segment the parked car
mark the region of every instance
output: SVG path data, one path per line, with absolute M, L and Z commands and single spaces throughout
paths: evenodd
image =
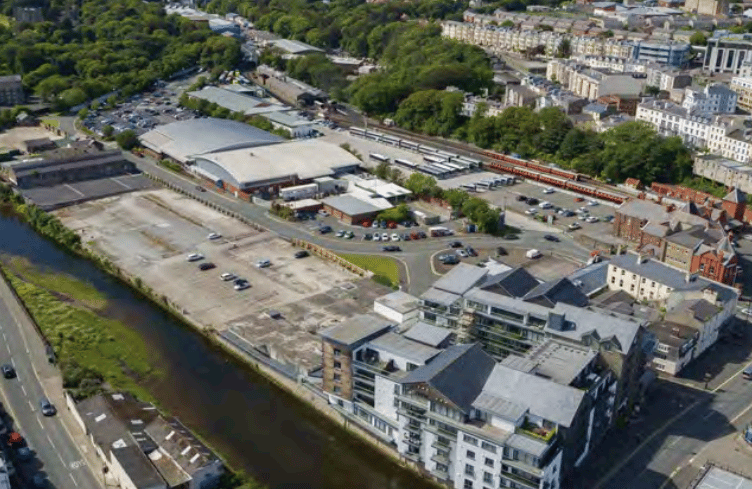
M 530 208 L 524 212 L 528 215 L 533 215 L 537 214 L 538 210 L 535 208 Z
M 221 238 L 222 236 L 221 234 L 214 232 L 212 232 L 206 237 L 210 240 L 216 240 Z
M 4 364 L 0 369 L 2 370 L 3 376 L 7 379 L 11 379 L 16 377 L 16 373 L 14 367 L 10 364 Z
M 743 378 L 747 379 L 748 380 L 752 380 L 752 366 L 749 366 L 743 370 L 742 374 Z
M 459 249 L 455 251 L 457 255 L 463 258 L 465 258 L 469 256 L 467 253 L 464 249 Z
M 469 256 L 473 257 L 477 257 L 478 255 L 476 251 L 470 246 L 466 246 L 468 247 L 465 247 L 465 251 L 468 255 Z
M 525 201 L 529 198 L 527 196 L 523 195 L 518 195 L 516 199 L 516 200 L 522 202 L 520 201 Z
M 309 256 L 309 252 L 306 250 L 299 250 L 301 251 L 297 251 L 294 255 L 295 258 L 298 259 L 304 258 Z
M 204 262 L 206 263 L 201 263 L 198 268 L 200 269 L 198 270 L 205 271 L 210 270 L 216 268 L 216 265 L 211 262 Z
M 201 192 L 206 192 L 206 189 L 203 187 L 198 185 L 194 188 L 197 188 L 195 189 Z
M 202 260 L 205 256 L 200 253 L 193 253 L 189 255 L 186 258 L 188 262 L 193 262 Z
M 504 247 L 499 246 L 498 248 L 497 246 L 497 255 L 500 256 L 506 256 L 508 253 Z
M 369 233 L 366 233 L 363 237 L 363 239 L 369 241 L 373 239 L 373 235 Z
M 381 241 L 381 235 L 377 233 L 373 235 L 373 241 Z
M 526 202 L 527 204 L 532 205 L 537 205 L 539 202 L 539 200 L 535 198 L 531 197 L 526 200 Z
M 347 239 L 352 239 L 356 236 L 355 235 L 352 231 L 349 231 L 345 233 L 344 238 Z
M 32 459 L 33 455 L 30 448 L 26 447 L 27 446 L 22 446 L 16 450 L 16 455 L 19 460 L 24 461 L 28 461 Z
M 400 236 L 403 241 L 407 241 L 411 240 L 411 236 L 410 233 L 404 233 Z
M 333 232 L 331 226 L 326 225 L 319 228 L 319 233 L 321 234 L 325 234 Z
M 427 238 L 427 234 L 423 231 L 420 231 L 416 234 L 418 234 L 419 238 L 423 239 Z
M 545 202 L 541 202 L 538 206 L 542 209 L 549 209 L 553 207 L 553 204 L 549 203 L 551 202 L 543 201 Z
M 389 241 L 390 238 L 389 237 L 388 233 L 382 233 L 381 238 L 382 241 Z
M 266 268 L 271 266 L 271 261 L 268 259 L 261 259 L 257 261 L 256 266 L 258 268 Z
M 574 222 L 575 223 L 571 223 L 568 227 L 569 230 L 576 230 L 581 229 L 581 227 L 578 223 Z
M 48 417 L 53 416 L 57 413 L 56 407 L 46 398 L 42 398 L 40 401 L 40 409 L 43 415 Z
M 393 233 L 391 236 L 391 241 L 400 241 L 400 235 L 396 233 Z
M 545 240 L 552 242 L 559 242 L 560 240 L 558 237 L 550 234 L 548 234 L 543 236 Z
M 344 237 L 345 233 L 345 231 L 343 230 L 338 230 L 335 235 L 337 237 Z
M 450 243 L 450 247 L 453 248 L 460 248 L 463 246 L 461 242 L 459 241 L 454 241 Z
M 235 274 L 228 272 L 220 274 L 220 277 L 222 281 L 231 281 L 236 279 L 237 277 Z
M 597 201 L 593 200 L 589 200 L 587 204 L 589 206 L 596 206 L 600 204 Z
M 551 187 L 547 187 L 549 188 L 545 188 L 543 191 L 544 194 L 551 194 L 555 192 L 555 189 Z
M 321 210 L 319 210 L 317 214 L 323 217 L 328 217 L 330 215 L 327 211 Z
M 234 281 L 234 288 L 237 292 L 238 291 L 244 290 L 250 287 L 250 285 L 248 281 L 244 279 L 240 278 Z
M 586 222 L 591 223 L 599 222 L 599 218 L 595 216 L 588 216 L 585 220 Z

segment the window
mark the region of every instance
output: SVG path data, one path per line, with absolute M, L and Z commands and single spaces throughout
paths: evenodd
M 481 446 L 483 449 L 488 451 L 492 453 L 496 453 L 496 446 L 487 442 L 483 441 L 481 444 Z
M 465 475 L 466 475 L 474 477 L 475 475 L 474 470 L 474 466 L 470 464 L 466 464 L 465 467 Z
M 337 394 L 341 393 L 341 387 L 337 386 L 335 386 L 333 387 L 333 391 L 336 395 Z
M 622 268 L 621 273 L 622 276 L 625 275 L 625 269 L 624 271 Z
M 483 481 L 485 483 L 492 484 L 493 482 L 493 476 L 492 474 L 488 472 L 484 472 Z
M 394 389 L 394 393 L 395 395 L 399 395 L 400 393 L 400 386 L 397 384 L 395 384 Z
M 338 373 L 334 373 L 333 378 L 333 379 L 335 382 L 339 382 L 341 379 L 341 375 Z
M 475 460 L 475 452 L 468 450 L 466 453 L 466 457 L 471 460 Z
M 477 446 L 478 444 L 478 440 L 475 438 L 471 436 L 464 434 L 463 435 L 463 441 L 472 445 Z
M 341 354 L 341 350 L 337 348 L 336 347 L 333 351 L 333 353 L 335 357 L 339 357 Z
M 622 287 L 623 285 L 623 280 L 620 280 L 619 283 L 619 287 Z
M 616 279 L 616 277 L 612 277 L 611 282 L 611 283 L 615 283 Z
M 633 285 L 632 283 L 630 286 L 630 291 L 634 291 L 635 287 L 634 283 Z
M 465 479 L 464 484 L 464 489 L 473 489 L 473 481 Z
M 486 457 L 484 462 L 487 467 L 489 467 L 493 468 L 494 466 L 494 460 L 490 458 Z
M 337 361 L 335 361 L 334 360 L 333 365 L 335 369 L 340 369 L 341 367 L 341 362 Z
M 395 408 L 399 408 L 399 401 L 396 399 L 394 399 L 393 406 Z
M 656 284 L 653 280 L 651 283 L 651 287 L 653 287 L 653 289 L 656 285 Z

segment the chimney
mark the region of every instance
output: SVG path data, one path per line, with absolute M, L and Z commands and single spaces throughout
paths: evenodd
M 636 263 L 638 266 L 642 264 L 646 261 L 646 258 L 640 250 L 637 255 L 637 259 Z
M 718 300 L 718 295 L 717 291 L 714 290 L 709 287 L 703 290 L 703 298 L 712 304 L 717 304 Z

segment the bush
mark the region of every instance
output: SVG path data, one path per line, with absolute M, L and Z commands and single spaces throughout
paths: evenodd
M 375 274 L 372 276 L 372 280 L 377 283 L 388 287 L 395 288 L 397 287 L 397 284 L 394 284 L 392 280 L 387 277 L 382 275 Z

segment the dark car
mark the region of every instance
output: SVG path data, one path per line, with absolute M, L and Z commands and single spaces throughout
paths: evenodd
M 363 237 L 364 240 L 369 241 L 373 239 L 373 235 L 370 233 L 365 233 Z
M 404 233 L 401 235 L 401 239 L 404 241 L 408 241 L 411 240 L 411 237 L 409 233 Z
M 503 247 L 499 246 L 498 248 L 497 246 L 497 255 L 501 256 L 505 256 L 507 255 L 507 251 Z
M 18 448 L 16 452 L 16 455 L 18 459 L 22 461 L 26 461 L 30 460 L 33 456 L 32 452 L 31 451 L 28 447 L 23 446 L 19 448 Z
M 42 398 L 40 401 L 40 410 L 44 416 L 54 416 L 57 412 L 56 407 L 46 398 Z
M 539 200 L 535 198 L 531 197 L 526 200 L 527 205 L 528 204 L 531 205 L 535 205 L 539 204 Z
M 453 248 L 460 248 L 463 246 L 461 242 L 459 241 L 454 241 L 450 243 L 450 247 Z
M 527 201 L 528 197 L 524 195 L 518 195 L 516 198 L 517 201 Z
M 553 235 L 547 234 L 548 235 L 544 235 L 544 239 L 548 241 L 555 242 L 559 242 L 560 240 L 559 238 Z
M 195 189 L 201 192 L 206 192 L 206 189 L 204 187 L 200 186 L 196 186 Z
M 418 234 L 419 238 L 423 239 L 427 238 L 427 234 L 423 231 L 420 231 L 416 234 Z
M 465 248 L 465 252 L 471 257 L 477 257 L 478 255 L 476 251 L 470 246 L 468 246 Z
M 397 252 L 401 251 L 401 248 L 399 246 L 393 245 L 383 246 L 382 250 L 386 252 Z
M 295 258 L 298 259 L 304 258 L 309 256 L 309 252 L 305 250 L 301 250 L 297 252 L 294 255 Z
M 439 261 L 445 265 L 456 264 L 460 262 L 459 258 L 455 255 L 450 255 L 446 254 L 448 255 L 443 255 L 439 256 Z
M 8 364 L 4 364 L 0 369 L 2 370 L 3 376 L 7 379 L 11 379 L 16 377 L 16 373 L 15 370 L 12 365 Z
M 200 264 L 198 268 L 202 271 L 205 271 L 216 268 L 216 265 L 210 262 L 207 262 Z
M 331 226 L 326 225 L 319 228 L 319 233 L 321 234 L 325 234 L 333 232 Z

